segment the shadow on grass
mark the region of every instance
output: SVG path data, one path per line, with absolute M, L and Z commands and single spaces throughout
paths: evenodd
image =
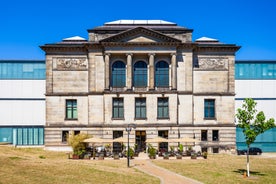
M 259 176 L 265 176 L 267 175 L 256 171 L 250 171 L 251 176 L 252 175 Z M 232 172 L 238 173 L 242 175 L 245 174 L 243 173 L 248 171 L 244 169 L 239 169 Z

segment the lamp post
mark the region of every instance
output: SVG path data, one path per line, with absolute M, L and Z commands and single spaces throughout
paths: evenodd
M 134 130 L 136 127 L 136 125 L 134 124 L 128 124 L 128 127 L 127 125 L 126 130 L 128 134 L 128 143 L 127 158 L 127 166 L 130 167 L 130 152 L 129 149 L 130 151 L 129 146 L 129 135 L 133 127 Z

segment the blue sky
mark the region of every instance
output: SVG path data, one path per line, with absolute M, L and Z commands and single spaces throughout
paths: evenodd
M 102 25 L 106 22 L 122 19 L 139 19 L 137 20 L 159 19 L 174 22 L 181 26 L 193 29 L 193 40 L 204 36 L 218 39 L 224 43 L 234 43 L 243 47 L 236 53 L 236 59 L 243 60 L 276 60 L 276 0 L 208 0 L 138 0 L 134 1 L 126 0 L 35 0 L 2 0 L 0 3 L 0 21 L 1 25 L 0 34 L 0 59 L 44 59 L 44 53 L 39 47 L 39 45 L 58 42 L 65 38 L 77 35 L 88 39 L 87 29 Z

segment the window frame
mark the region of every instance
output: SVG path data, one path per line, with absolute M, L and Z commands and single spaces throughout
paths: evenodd
M 65 120 L 77 120 L 78 118 L 78 114 L 77 99 L 66 99 L 65 102 Z M 70 114 L 71 114 L 69 117 L 69 111 L 71 111 Z M 71 104 L 68 103 L 70 102 Z M 75 101 L 75 105 L 74 103 Z
M 158 97 L 157 100 L 157 119 L 169 119 L 170 115 L 169 117 L 169 98 L 167 97 Z M 158 115 L 160 115 L 159 113 L 159 109 L 161 109 L 161 116 Z M 165 110 L 167 109 L 167 111 L 165 114 Z M 167 102 L 167 105 L 163 105 L 166 103 Z M 167 114 L 167 116 L 164 115 Z M 166 102 L 165 101 L 166 99 Z
M 122 88 L 126 86 L 126 65 L 123 61 L 119 60 L 118 60 L 114 62 L 111 67 L 111 77 L 110 86 L 114 88 Z
M 216 106 L 215 99 L 204 99 L 204 119 L 208 119 L 206 120 L 210 119 L 208 120 L 216 119 Z M 211 104 L 212 103 L 214 104 Z
M 170 66 L 166 61 L 162 60 L 160 61 L 158 61 L 155 65 L 154 84 L 155 82 L 155 87 L 166 88 L 168 88 L 170 84 Z M 159 71 L 158 69 L 159 67 Z
M 219 130 L 212 130 L 212 141 L 219 141 Z M 215 136 L 215 131 L 217 135 L 217 137 L 215 137 Z
M 148 85 L 148 67 L 146 62 L 144 61 L 138 60 L 140 61 L 135 62 L 133 66 L 133 86 L 135 87 L 139 87 L 137 88 L 141 87 L 141 88 L 149 86 Z
M 208 141 L 208 130 L 204 129 L 206 130 L 201 130 L 201 141 Z M 207 135 L 205 136 L 202 135 Z
M 135 99 L 135 119 L 147 119 L 147 107 L 146 98 L 144 97 L 138 97 L 136 98 Z M 137 111 L 139 108 L 139 112 Z M 143 117 L 143 113 L 144 111 L 144 115 Z
M 116 97 L 112 98 L 112 119 L 124 119 L 124 98 L 120 97 Z M 120 112 L 122 111 L 122 116 Z M 117 112 L 116 114 L 114 113 Z

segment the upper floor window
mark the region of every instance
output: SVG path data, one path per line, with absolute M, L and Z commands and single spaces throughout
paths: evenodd
M 169 111 L 168 98 L 158 98 L 158 102 L 157 113 L 157 117 L 160 118 L 169 118 Z
M 169 85 L 169 66 L 167 62 L 163 61 L 158 61 L 160 62 L 156 63 L 155 70 L 155 86 L 158 87 L 168 87 Z
M 135 98 L 135 118 L 140 119 L 145 119 L 146 117 L 146 98 Z
M 205 99 L 204 102 L 204 118 L 208 119 L 209 118 L 215 118 L 215 100 L 213 99 Z
M 123 98 L 113 98 L 113 106 L 112 117 L 115 118 L 124 118 L 124 103 Z
M 136 87 L 146 87 L 147 85 L 147 65 L 146 63 L 142 61 L 139 61 L 134 64 L 134 71 L 133 76 L 134 76 L 133 80 L 135 88 Z
M 69 99 L 71 100 L 66 100 L 66 119 L 77 119 L 77 113 L 78 115 L 77 108 L 77 100 L 73 99 Z
M 117 62 L 113 63 L 112 68 L 112 79 L 111 83 L 112 87 L 125 87 L 126 79 L 126 68 L 125 64 L 121 61 L 115 61 Z

